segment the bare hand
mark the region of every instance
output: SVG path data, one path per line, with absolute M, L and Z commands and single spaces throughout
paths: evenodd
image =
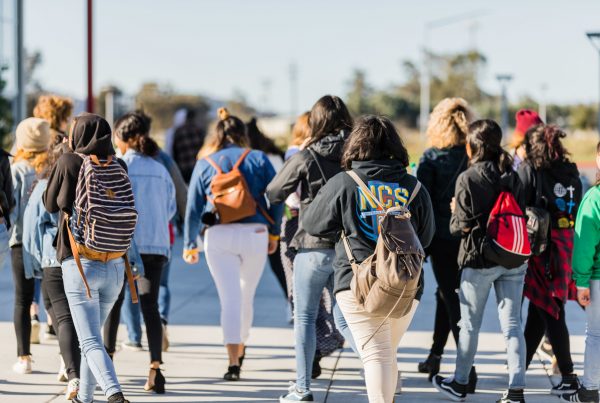
M 275 253 L 277 249 L 279 242 L 279 240 L 269 240 L 268 247 L 268 254 L 271 255 Z
M 588 306 L 591 302 L 590 295 L 590 291 L 589 287 L 584 289 L 578 289 L 577 292 L 577 298 L 580 305 L 584 307 Z
M 456 208 L 456 202 L 455 197 L 453 197 L 450 204 L 450 209 L 452 213 L 454 213 Z
M 195 264 L 199 262 L 199 254 L 197 250 L 192 251 L 188 251 L 184 250 L 183 257 L 184 261 L 189 264 Z

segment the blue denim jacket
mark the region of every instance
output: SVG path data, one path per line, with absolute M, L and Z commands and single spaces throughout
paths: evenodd
M 264 195 L 267 186 L 275 175 L 275 171 L 268 158 L 262 151 L 252 150 L 243 161 L 240 170 L 243 175 L 254 198 L 270 216 L 275 222 L 272 226 L 258 209 L 255 215 L 240 221 L 242 223 L 261 223 L 266 225 L 269 229 L 270 234 L 279 235 L 283 204 L 269 206 Z M 206 160 L 197 161 L 190 181 L 184 228 L 184 248 L 193 249 L 197 247 L 197 238 L 204 226 L 201 220 L 203 213 L 212 212 L 214 208 L 207 200 L 207 196 L 211 196 L 210 187 L 212 179 L 217 172 Z M 229 145 L 222 149 L 210 155 L 211 159 L 222 168 L 223 172 L 229 171 L 241 156 L 245 149 L 234 145 Z
M 28 162 L 23 160 L 11 164 L 11 170 L 13 186 L 13 194 L 15 201 L 15 206 L 10 215 L 12 225 L 9 243 L 10 247 L 22 244 L 23 230 L 23 218 L 26 206 L 37 177 L 35 170 Z
M 133 150 L 129 149 L 122 157 L 128 167 L 128 173 L 132 184 L 135 200 L 135 204 L 138 214 L 138 220 L 134 235 L 134 240 L 140 254 L 155 254 L 170 257 L 170 239 L 168 226 L 176 211 L 175 188 L 171 178 L 164 166 L 150 157 L 145 156 Z
M 37 278 L 42 278 L 42 269 L 47 268 L 55 268 L 60 269 L 61 265 L 56 258 L 56 249 L 54 246 L 54 241 L 58 231 L 59 213 L 52 214 L 47 211 L 43 203 L 43 194 L 47 187 L 48 179 L 41 179 L 36 184 L 30 196 L 24 212 L 23 225 L 23 260 L 25 277 L 29 279 L 34 277 Z M 129 250 L 129 257 L 134 275 L 138 274 L 143 275 L 143 264 L 134 243 Z

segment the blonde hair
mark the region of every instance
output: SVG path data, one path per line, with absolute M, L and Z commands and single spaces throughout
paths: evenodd
M 25 161 L 29 163 L 33 167 L 37 174 L 40 174 L 46 167 L 48 163 L 48 152 L 44 151 L 38 152 L 26 151 L 22 149 L 18 149 L 13 159 L 13 164 L 20 161 Z
M 437 104 L 431 113 L 427 130 L 427 135 L 433 147 L 441 149 L 465 144 L 469 124 L 472 119 L 473 115 L 466 101 L 462 98 L 445 98 Z
M 242 147 L 249 147 L 249 140 L 247 136 L 245 124 L 238 118 L 230 114 L 226 108 L 219 108 L 217 113 L 218 117 L 218 121 L 214 124 L 212 129 L 206 139 L 203 146 L 198 153 L 197 159 L 201 159 L 215 152 L 220 150 L 228 143 L 232 143 Z
M 46 120 L 50 124 L 50 128 L 59 131 L 62 122 L 67 122 L 73 111 L 73 104 L 71 99 L 54 95 L 41 95 L 33 111 L 33 116 L 39 118 Z
M 298 117 L 292 129 L 292 138 L 291 145 L 298 146 L 304 143 L 305 140 L 310 137 L 311 133 L 310 126 L 308 121 L 309 119 L 310 113 L 308 110 Z

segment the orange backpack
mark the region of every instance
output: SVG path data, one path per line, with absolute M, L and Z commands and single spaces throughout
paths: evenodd
M 221 224 L 236 222 L 255 215 L 258 208 L 268 221 L 272 223 L 272 219 L 268 215 L 256 201 L 253 196 L 242 173 L 239 168 L 242 163 L 251 150 L 247 149 L 240 157 L 233 167 L 229 172 L 223 172 L 217 163 L 209 157 L 206 157 L 206 161 L 217 171 L 211 182 L 210 189 L 213 197 L 206 197 L 213 205 L 217 211 Z

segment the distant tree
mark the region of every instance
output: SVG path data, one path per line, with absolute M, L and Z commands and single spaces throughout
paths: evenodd
M 6 144 L 6 140 L 8 136 L 12 129 L 13 121 L 11 105 L 10 101 L 4 97 L 4 90 L 6 86 L 6 82 L 3 78 L 3 74 L 6 69 L 6 66 L 0 66 L 0 145 L 3 146 Z
M 595 128 L 597 125 L 598 108 L 594 105 L 579 104 L 571 106 L 571 111 L 569 119 L 569 123 L 572 128 L 585 130 Z
M 367 83 L 366 74 L 363 70 L 355 69 L 351 79 L 348 83 L 349 91 L 346 97 L 346 103 L 350 111 L 353 115 L 357 116 L 373 112 L 373 109 L 370 103 L 370 98 L 373 94 L 373 88 Z

